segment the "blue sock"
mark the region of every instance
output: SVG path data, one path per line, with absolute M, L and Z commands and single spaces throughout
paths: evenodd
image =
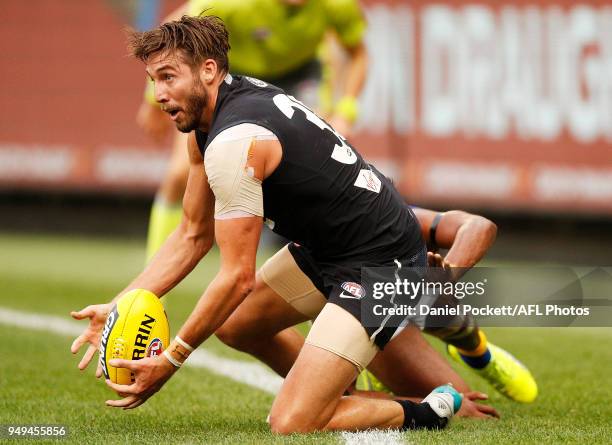
M 477 369 L 481 369 L 485 367 L 489 363 L 491 359 L 491 354 L 488 348 L 487 348 L 486 352 L 479 356 L 468 356 L 461 354 L 460 355 L 464 362 L 473 368 Z

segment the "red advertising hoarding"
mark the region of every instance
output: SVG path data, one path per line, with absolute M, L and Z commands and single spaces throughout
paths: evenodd
M 352 142 L 365 155 L 395 177 L 402 191 L 413 202 L 444 207 L 479 207 L 612 214 L 612 2 L 592 1 L 406 1 L 363 1 L 369 25 L 367 40 L 370 58 L 368 80 L 361 99 L 361 113 Z M 0 38 L 0 49 L 10 73 L 0 97 L 0 184 L 5 187 L 54 187 L 99 190 L 115 189 L 153 191 L 164 171 L 168 148 L 154 146 L 138 130 L 133 120 L 141 97 L 144 77 L 141 65 L 126 56 L 121 20 L 103 0 L 64 2 L 41 0 L 35 16 L 23 1 L 5 1 Z
M 403 192 L 415 201 L 446 206 L 466 205 L 508 208 L 528 208 L 612 213 L 612 4 L 608 2 L 533 1 L 413 2 L 369 2 L 368 13 L 370 30 L 368 41 L 373 64 L 368 84 L 363 96 L 360 129 L 364 146 L 378 146 L 385 135 L 388 156 L 401 160 L 399 172 Z

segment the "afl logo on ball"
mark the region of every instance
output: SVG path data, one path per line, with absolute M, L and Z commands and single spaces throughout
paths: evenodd
M 153 357 L 161 355 L 163 351 L 163 346 L 162 341 L 158 338 L 154 338 L 151 342 L 148 347 L 146 353 L 146 357 Z

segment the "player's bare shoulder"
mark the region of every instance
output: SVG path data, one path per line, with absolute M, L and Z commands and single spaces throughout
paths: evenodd
M 263 180 L 272 174 L 280 164 L 282 157 L 282 148 L 278 139 L 274 138 L 275 139 L 259 139 L 253 140 L 250 150 L 250 157 L 247 162 L 247 165 L 254 168 L 255 176 Z

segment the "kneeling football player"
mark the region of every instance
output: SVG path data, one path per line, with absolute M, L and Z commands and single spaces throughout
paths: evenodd
M 121 293 L 140 287 L 162 297 L 187 275 L 217 240 L 221 255 L 221 267 L 164 355 L 135 361 L 117 360 L 109 364 L 133 370 L 136 381 L 130 385 L 107 384 L 124 398 L 106 402 L 113 407 L 134 408 L 145 402 L 177 371 L 191 351 L 219 329 L 247 300 L 267 306 L 258 309 L 260 323 L 254 335 L 269 336 L 308 318 L 310 311 L 319 310 L 309 302 L 316 291 L 324 297 L 323 305 L 271 408 L 270 421 L 271 431 L 282 434 L 328 430 L 443 428 L 461 406 L 462 396 L 449 385 L 436 388 L 421 402 L 344 396 L 345 391 L 381 350 L 396 341 L 396 326 L 363 326 L 357 314 L 358 300 L 345 297 L 343 283 L 361 281 L 361 267 L 425 267 L 428 253 L 416 218 L 389 180 L 364 160 L 346 140 L 308 108 L 272 85 L 251 78 L 228 75 L 228 35 L 222 22 L 213 16 L 185 17 L 143 33 L 130 34 L 131 52 L 146 64 L 146 70 L 155 82 L 155 97 L 182 132 L 190 133 L 188 144 L 190 167 L 182 222 L 142 273 Z M 303 275 L 275 276 L 283 267 L 263 267 L 257 280 L 255 262 L 264 215 L 274 231 L 294 241 L 268 262 L 269 266 L 281 260 Z M 96 348 L 108 305 L 98 305 L 86 311 L 91 326 L 74 342 L 73 351 L 86 342 Z M 281 294 L 265 283 L 288 286 Z M 458 345 L 462 354 L 470 350 Z

